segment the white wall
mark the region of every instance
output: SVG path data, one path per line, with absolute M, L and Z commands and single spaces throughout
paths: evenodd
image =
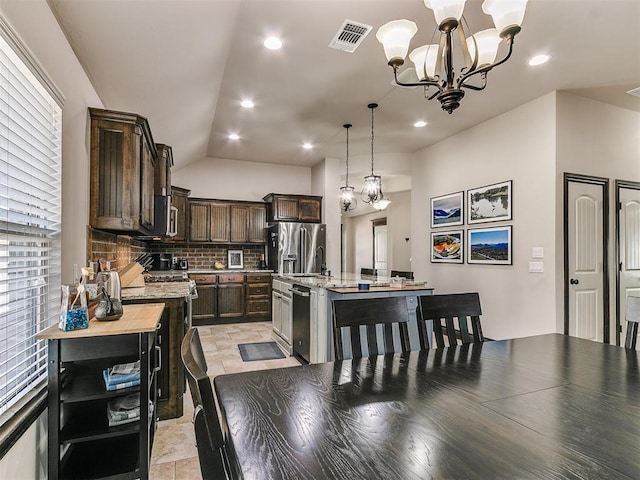
M 417 277 L 429 281 L 438 293 L 479 291 L 483 312 L 483 328 L 486 336 L 497 339 L 532 335 L 556 331 L 554 266 L 555 262 L 555 132 L 555 94 L 549 94 L 416 153 L 413 167 L 412 198 L 412 265 Z M 513 180 L 513 221 L 478 225 L 482 226 L 513 225 L 513 265 L 442 264 L 430 263 L 430 239 L 429 198 L 498 182 Z M 544 246 L 546 271 L 541 274 L 528 273 L 528 263 L 531 259 L 531 248 L 535 246 Z
M 615 221 L 617 213 L 615 202 L 615 179 L 640 182 L 640 113 L 567 93 L 562 92 L 557 94 L 557 149 L 556 194 L 558 199 L 556 225 L 562 226 L 562 206 L 563 173 L 567 172 L 608 178 L 610 206 L 609 215 L 609 246 L 608 244 L 610 291 L 610 341 L 615 343 L 615 298 L 617 294 L 615 290 L 616 265 L 615 258 Z M 557 315 L 560 332 L 563 327 L 563 255 L 557 255 Z M 560 253 L 563 248 L 563 231 L 559 228 L 555 246 Z
M 63 192 L 62 213 L 62 282 L 70 284 L 73 280 L 73 264 L 83 265 L 86 261 L 86 226 L 88 222 L 89 188 L 89 124 L 88 107 L 105 108 L 74 54 L 45 0 L 17 1 L 0 0 L 0 14 L 14 30 L 65 98 L 62 120 L 63 137 L 62 144 L 62 188 Z M 31 479 L 42 478 L 46 468 L 46 422 L 45 413 L 0 461 L 0 479 Z
M 312 168 L 312 183 L 311 194 L 323 196 L 322 207 L 322 222 L 326 224 L 326 249 L 325 253 L 326 257 L 325 262 L 328 270 L 335 274 L 340 272 L 340 249 L 341 241 L 340 218 L 340 210 L 338 201 L 340 182 L 340 160 L 327 158 L 322 161 Z
M 188 165 L 180 169 L 172 170 L 172 184 L 191 190 L 191 197 L 257 201 L 262 201 L 263 197 L 270 193 L 305 194 L 311 194 L 311 168 L 214 158 L 204 158 L 203 160 Z
M 389 266 L 388 271 L 394 270 L 411 271 L 411 213 L 412 209 L 411 200 L 411 191 L 395 192 L 387 196 L 393 202 L 386 208 L 387 216 L 387 237 L 389 252 Z

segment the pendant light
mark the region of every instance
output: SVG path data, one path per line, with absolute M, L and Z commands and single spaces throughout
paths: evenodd
M 371 109 L 371 175 L 364 177 L 364 186 L 362 192 L 362 199 L 365 203 L 372 204 L 376 203 L 384 198 L 382 190 L 381 179 L 380 175 L 374 175 L 374 109 L 378 107 L 378 104 L 374 103 L 370 103 L 367 107 Z
M 341 187 L 340 202 L 340 207 L 342 212 L 347 212 L 355 209 L 357 205 L 357 201 L 354 194 L 354 187 L 349 186 L 349 130 L 352 126 L 351 124 L 344 124 L 343 126 L 346 130 L 346 175 L 345 186 Z

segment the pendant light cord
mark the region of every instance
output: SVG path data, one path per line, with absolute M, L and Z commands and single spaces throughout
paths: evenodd
M 373 177 L 374 173 L 374 110 L 377 106 L 377 104 L 370 104 L 369 106 L 371 109 L 371 174 Z

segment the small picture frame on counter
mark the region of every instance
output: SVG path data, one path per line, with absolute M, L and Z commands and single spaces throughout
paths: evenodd
M 244 268 L 243 263 L 243 250 L 228 250 L 228 269 L 240 269 Z

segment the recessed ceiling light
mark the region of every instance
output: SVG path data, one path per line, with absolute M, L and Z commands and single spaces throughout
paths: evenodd
M 246 99 L 244 100 L 242 100 L 241 105 L 244 109 L 245 108 L 249 109 L 254 107 L 254 102 L 250 100 Z
M 228 135 L 228 138 L 232 140 L 236 140 L 240 139 L 240 137 L 237 133 L 233 133 Z
M 427 125 L 427 122 L 421 120 L 414 123 L 414 127 L 419 128 L 423 127 Z
M 264 40 L 264 46 L 269 49 L 273 50 L 277 50 L 281 48 L 282 46 L 282 41 L 276 37 L 269 37 Z
M 545 54 L 540 54 L 542 55 L 537 55 L 531 58 L 528 63 L 531 66 L 537 66 L 545 63 L 550 60 L 550 56 Z
M 313 148 L 313 144 L 309 143 L 304 143 L 303 146 L 304 149 L 308 150 Z

